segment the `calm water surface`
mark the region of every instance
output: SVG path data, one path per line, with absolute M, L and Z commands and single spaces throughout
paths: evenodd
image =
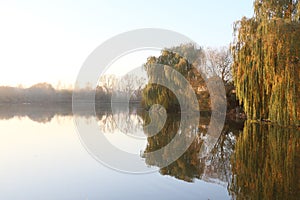
M 36 115 L 18 113 L 2 114 L 0 122 L 0 199 L 123 199 L 233 199 L 295 199 L 299 195 L 300 181 L 300 134 L 298 128 L 282 128 L 271 125 L 263 125 L 246 122 L 246 123 L 227 122 L 220 137 L 207 157 L 202 157 L 198 154 L 203 143 L 200 136 L 205 134 L 209 120 L 204 118 L 197 129 L 198 136 L 187 151 L 176 161 L 164 168 L 158 169 L 156 161 L 149 158 L 142 158 L 147 166 L 157 169 L 157 172 L 141 175 L 134 175 L 118 172 L 103 166 L 92 157 L 82 145 L 76 130 L 72 116 L 67 112 L 59 112 L 55 114 L 42 110 Z M 146 138 L 143 142 L 132 144 L 125 142 L 128 136 L 120 133 L 110 112 L 102 112 L 97 115 L 98 124 L 102 134 L 106 134 L 107 138 L 122 149 L 129 152 L 146 152 L 160 148 L 169 142 L 170 138 L 179 128 L 180 118 L 175 115 L 168 118 L 166 124 L 158 136 Z M 117 117 L 134 119 L 137 124 L 127 125 L 121 129 L 143 135 L 143 124 L 147 119 L 142 115 L 135 112 L 128 117 L 120 112 Z M 91 119 L 83 114 L 82 118 L 88 124 Z

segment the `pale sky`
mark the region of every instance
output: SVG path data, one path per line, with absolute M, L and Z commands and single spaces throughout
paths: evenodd
M 253 13 L 253 0 L 222 0 L 217 1 L 191 0 L 180 1 L 170 0 L 147 0 L 120 1 L 112 0 L 103 1 L 95 0 L 90 1 L 52 0 L 47 1 L 39 0 L 0 0 L 0 85 L 9 85 L 16 86 L 20 84 L 27 86 L 40 82 L 48 82 L 56 86 L 60 80 L 66 86 L 74 83 L 81 66 L 89 54 L 104 41 L 118 34 L 138 28 L 158 28 L 167 29 L 181 33 L 192 39 L 201 46 L 211 46 L 216 47 L 229 44 L 232 40 L 233 22 L 240 19 L 244 16 L 251 17 Z M 126 67 L 131 65 L 130 59 L 125 59 Z M 141 57 L 139 61 L 145 59 Z

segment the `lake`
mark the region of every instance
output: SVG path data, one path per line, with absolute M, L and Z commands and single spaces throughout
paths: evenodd
M 210 118 L 206 116 L 201 116 L 201 122 L 197 128 L 182 131 L 196 131 L 195 138 L 187 150 L 176 160 L 167 166 L 160 167 L 160 161 L 150 156 L 146 157 L 142 154 L 162 148 L 169 143 L 180 127 L 181 118 L 177 114 L 169 115 L 159 134 L 150 137 L 147 130 L 143 128 L 148 119 L 144 112 L 137 109 L 131 109 L 129 116 L 121 111 L 114 114 L 104 109 L 97 111 L 97 116 L 93 117 L 88 113 L 82 112 L 73 117 L 69 106 L 54 108 L 44 106 L 40 107 L 3 105 L 0 108 L 0 161 L 0 199 L 148 199 L 295 199 L 300 196 L 300 130 L 296 127 L 281 127 L 274 125 L 227 120 L 220 135 L 216 138 L 216 142 L 205 157 L 199 154 L 203 144 Z M 100 163 L 85 146 L 74 122 L 74 118 L 79 119 L 88 126 L 92 120 L 96 120 L 99 128 L 99 134 L 103 134 L 108 140 L 119 148 L 138 157 L 141 162 L 153 172 L 141 174 L 132 174 L 114 170 Z M 130 118 L 134 124 L 125 124 L 121 127 L 117 126 L 116 120 L 125 120 Z M 131 136 L 140 136 L 138 142 L 130 143 Z M 163 155 L 166 160 L 174 152 L 164 151 Z

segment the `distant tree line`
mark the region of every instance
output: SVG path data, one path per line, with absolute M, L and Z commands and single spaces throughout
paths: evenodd
M 51 103 L 58 102 L 62 103 L 71 102 L 72 98 L 72 90 L 63 89 L 61 90 L 55 90 L 52 85 L 51 85 L 47 83 L 39 83 L 27 88 L 14 87 L 6 86 L 1 86 L 0 89 L 0 103 L 12 104 L 17 103 L 29 104 L 32 103 Z
M 141 86 L 135 90 L 135 85 L 142 85 L 143 79 L 132 75 L 126 75 L 123 77 L 119 78 L 113 75 L 104 75 L 99 79 L 99 83 L 95 90 L 89 86 L 75 91 L 71 89 L 55 89 L 51 84 L 47 83 L 39 83 L 32 86 L 28 88 L 5 86 L 0 86 L 0 104 L 40 104 L 63 103 L 67 103 L 71 104 L 73 92 L 77 94 L 77 96 L 82 97 L 90 95 L 95 95 L 95 99 L 96 103 L 110 103 L 113 94 L 117 95 L 117 100 L 121 102 L 125 102 L 129 95 L 132 102 L 141 102 Z
M 142 97 L 142 89 L 144 85 L 146 80 L 142 77 L 132 74 L 128 74 L 121 77 L 118 77 L 114 75 L 110 74 L 106 75 L 102 75 L 99 79 L 98 85 L 96 89 L 96 102 L 102 103 L 100 102 L 111 102 L 113 94 L 114 96 L 114 101 L 122 102 L 126 102 L 128 98 L 131 102 L 135 102 L 137 103 L 141 101 Z

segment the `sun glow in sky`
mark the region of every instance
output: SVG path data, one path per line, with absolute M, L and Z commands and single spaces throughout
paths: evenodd
M 68 0 L 64 1 L 58 0 L 48 1 L 30 0 L 26 1 L 18 0 L 4 1 L 0 0 L 0 85 L 9 85 L 16 86 L 20 84 L 24 86 L 29 86 L 38 82 L 48 82 L 55 86 L 60 82 L 66 86 L 74 83 L 81 66 L 89 54 L 104 41 L 118 34 L 138 28 L 161 28 L 175 31 L 187 36 L 202 46 L 221 46 L 228 45 L 232 40 L 232 23 L 244 16 L 251 17 L 253 0 L 239 1 L 235 0 L 213 1 L 173 1 L 169 0 L 165 1 L 156 0 L 150 1 L 110 1 L 74 1 Z M 131 62 L 128 58 L 126 66 L 130 66 Z

